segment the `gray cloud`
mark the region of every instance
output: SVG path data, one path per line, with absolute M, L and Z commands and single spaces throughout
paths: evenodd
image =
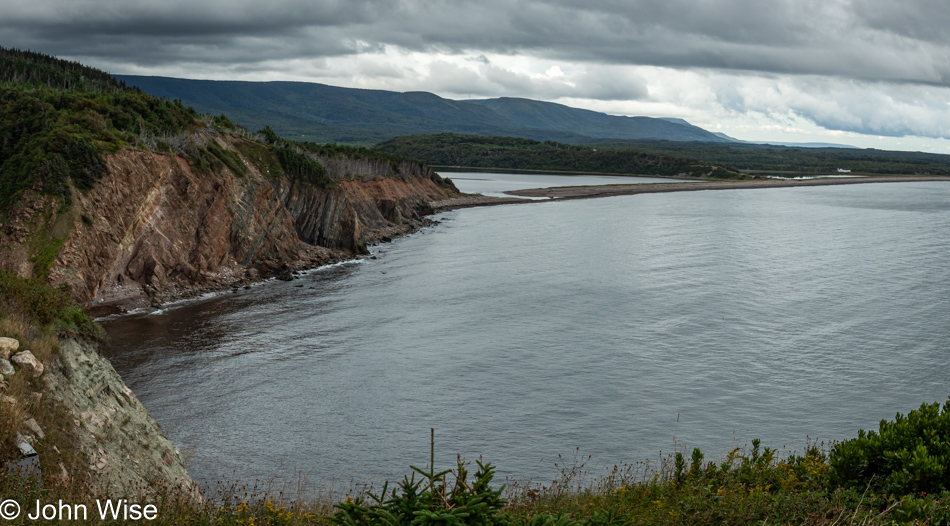
M 484 57 L 479 57 L 477 68 L 471 69 L 443 61 L 433 62 L 426 80 L 426 85 L 438 92 L 461 97 L 469 96 L 488 97 L 509 96 L 513 94 L 523 97 L 543 99 L 580 98 L 605 101 L 642 99 L 648 96 L 645 78 L 621 68 L 596 66 L 576 75 L 538 78 L 515 72 L 496 65 Z
M 826 129 L 870 135 L 897 137 L 912 135 L 927 137 L 950 137 L 950 89 L 930 86 L 912 86 L 837 79 L 815 76 L 793 76 L 748 78 L 743 82 L 735 82 L 735 77 L 711 79 L 717 105 L 725 112 L 737 114 L 770 114 L 777 122 L 792 117 L 798 117 Z
M 950 5 L 944 0 L 704 0 L 604 0 L 593 3 L 586 0 L 273 0 L 169 0 L 162 2 L 135 0 L 0 0 L 0 45 L 27 48 L 80 60 L 119 73 L 161 72 L 198 78 L 312 78 L 344 84 L 389 89 L 435 91 L 447 95 L 506 96 L 599 101 L 646 101 L 719 111 L 726 115 L 793 115 L 827 128 L 875 135 L 950 137 L 947 106 L 950 79 Z M 650 91 L 640 71 L 651 66 L 704 73 L 706 81 L 687 97 L 672 99 Z M 573 64 L 577 69 L 563 76 L 542 76 L 486 57 L 526 57 L 537 62 Z M 429 54 L 429 62 L 412 70 L 370 58 L 384 53 Z
M 212 0 L 208 1 L 124 2 L 105 0 L 39 0 L 29 3 L 6 1 L 0 25 L 0 39 L 7 45 L 35 47 L 53 53 L 132 61 L 139 57 L 152 63 L 237 61 L 255 62 L 263 59 L 337 56 L 362 52 L 359 43 L 427 52 L 461 53 L 477 50 L 503 54 L 528 53 L 542 57 L 612 64 L 649 65 L 831 75 L 860 79 L 947 84 L 950 80 L 947 24 L 950 20 L 950 6 L 941 0 L 914 0 L 897 3 L 887 0 L 722 0 L 715 2 L 680 0 L 605 1 L 593 3 L 577 0 L 510 2 L 506 0 L 456 1 L 392 0 L 325 1 L 285 0 L 272 2 Z M 188 52 L 207 48 L 218 51 L 189 56 Z

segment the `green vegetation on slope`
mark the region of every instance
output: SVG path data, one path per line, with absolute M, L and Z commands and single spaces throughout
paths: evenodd
M 0 211 L 18 200 L 25 190 L 32 188 L 61 197 L 64 203 L 70 203 L 69 181 L 82 190 L 91 188 L 106 171 L 102 153 L 116 151 L 129 144 L 134 144 L 139 136 L 150 133 L 164 135 L 177 134 L 193 124 L 195 116 L 179 104 L 130 91 L 111 93 L 72 91 L 21 84 L 3 83 L 0 87 L 0 137 L 4 137 L 0 149 Z
M 0 212 L 6 211 L 29 189 L 58 197 L 63 207 L 70 206 L 72 189 L 85 190 L 92 188 L 106 171 L 104 155 L 130 146 L 183 155 L 199 173 L 229 167 L 238 177 L 246 174 L 247 168 L 236 154 L 220 147 L 210 138 L 221 133 L 247 134 L 224 116 L 201 115 L 180 101 L 153 97 L 136 88 L 129 88 L 104 72 L 42 54 L 0 48 L 0 204 Z M 261 133 L 270 159 L 276 158 L 280 170 L 270 170 L 272 176 L 286 175 L 321 187 L 332 184 L 324 168 L 305 152 L 318 154 L 324 151 L 342 152 L 341 147 L 305 145 L 280 139 L 266 127 Z M 344 152 L 354 155 L 369 154 L 367 149 Z
M 300 145 L 280 138 L 270 127 L 266 126 L 257 133 L 263 138 L 263 142 L 271 146 L 271 151 L 278 161 L 284 173 L 293 179 L 321 186 L 329 186 L 333 183 L 326 170 L 321 164 L 312 159 Z
M 618 116 L 576 108 L 554 103 L 520 98 L 501 97 L 503 98 L 464 101 L 473 104 L 477 104 L 491 109 L 500 115 L 524 127 L 578 134 L 592 138 L 633 140 L 644 139 L 688 142 L 695 141 L 718 143 L 731 141 L 681 120 L 673 121 L 659 118 Z
M 942 478 L 929 475 L 945 469 L 950 401 L 941 409 L 939 404 L 927 405 L 891 421 L 882 421 L 879 432 L 860 433 L 858 438 L 835 444 L 829 451 L 812 443 L 803 453 L 780 458 L 777 452 L 753 440 L 750 448 L 735 448 L 719 461 L 709 461 L 698 448 L 688 456 L 680 452 L 659 461 L 617 466 L 605 477 L 593 479 L 582 458 L 561 466 L 561 476 L 547 485 L 514 482 L 512 487 L 493 485 L 494 466 L 479 461 L 471 479 L 466 462 L 459 461 L 453 470 L 437 471 L 430 464 L 424 469 L 411 467 L 414 473 L 395 486 L 384 485 L 379 492 L 358 491 L 344 498 L 307 498 L 291 491 L 223 484 L 201 504 L 173 493 L 158 493 L 149 500 L 159 505 L 159 517 L 152 524 L 237 525 L 321 525 L 358 526 L 387 525 L 570 526 L 643 525 L 840 524 L 882 525 L 950 523 L 950 495 Z M 45 480 L 46 489 L 25 486 L 14 477 L 0 477 L 0 493 L 21 502 L 55 501 L 63 490 Z M 98 496 L 74 494 L 72 502 L 90 502 Z M 90 516 L 89 524 L 108 524 Z M 851 477 L 857 468 L 863 475 Z
M 89 340 L 98 340 L 102 335 L 101 329 L 76 301 L 72 299 L 66 287 L 54 288 L 40 280 L 20 278 L 12 274 L 0 270 L 0 318 L 16 318 L 36 327 L 38 331 L 55 330 L 64 330 Z
M 355 159 L 371 161 L 388 166 L 392 174 L 399 175 L 403 164 L 419 162 L 409 158 L 363 147 L 331 143 L 322 144 L 311 142 L 296 142 L 286 140 L 280 137 L 268 125 L 255 134 L 262 142 L 271 146 L 271 152 L 283 167 L 285 173 L 295 179 L 323 186 L 333 185 L 333 182 L 326 170 L 316 159 Z M 260 154 L 255 154 L 252 146 L 246 144 L 240 147 L 244 155 L 251 159 L 261 158 Z M 454 186 L 433 172 L 428 176 L 437 184 L 451 186 L 454 190 Z
M 445 99 L 430 93 L 419 92 L 401 93 L 379 90 L 355 89 L 300 82 L 258 82 L 194 80 L 157 77 L 117 76 L 131 85 L 135 85 L 156 96 L 179 98 L 202 112 L 227 114 L 237 122 L 251 129 L 259 129 L 268 124 L 284 138 L 310 142 L 331 142 L 368 145 L 400 135 L 448 131 L 486 135 L 513 134 L 520 127 L 489 109 L 473 104 Z M 558 139 L 566 139 L 570 134 L 558 133 Z
M 59 352 L 59 336 L 69 336 L 94 341 L 101 339 L 103 332 L 90 315 L 72 299 L 67 288 L 53 288 L 41 280 L 21 278 L 0 270 L 0 336 L 15 338 L 21 343 L 18 351 L 29 350 L 37 359 L 46 364 L 55 364 L 54 356 Z M 41 380 L 23 372 L 0 378 L 0 464 L 19 458 L 15 433 L 29 413 L 47 432 L 45 443 L 57 448 L 40 448 L 43 466 L 55 466 L 62 463 L 72 468 L 71 464 L 79 462 L 73 447 L 72 426 L 61 426 L 66 410 L 46 400 L 28 405 L 22 402 L 30 399 L 29 393 L 42 392 L 45 387 Z M 0 496 L 10 496 L 9 485 L 16 481 L 4 480 L 6 474 L 0 469 Z
M 635 151 L 563 144 L 506 137 L 491 137 L 440 134 L 436 135 L 401 137 L 380 143 L 374 148 L 381 151 L 418 159 L 433 165 L 512 169 L 523 169 L 621 174 L 699 177 L 721 179 L 742 178 L 740 174 L 685 158 L 678 158 L 656 153 L 644 153 Z
M 606 143 L 595 146 L 599 149 L 629 150 L 675 156 L 687 156 L 705 163 L 718 165 L 749 173 L 783 173 L 806 175 L 835 174 L 838 168 L 848 169 L 857 174 L 893 174 L 916 175 L 950 175 L 950 156 L 933 153 L 889 151 L 870 149 L 832 148 L 811 148 L 742 144 L 676 143 L 661 141 L 641 141 L 630 143 Z
M 12 82 L 59 89 L 117 93 L 128 89 L 124 82 L 118 81 L 108 73 L 73 62 L 34 52 L 0 47 L 0 82 Z
M 103 72 L 43 55 L 0 48 L 0 151 L 0 211 L 8 209 L 28 188 L 58 196 L 66 206 L 70 203 L 70 183 L 80 190 L 91 188 L 106 171 L 102 154 L 118 150 L 147 136 L 171 136 L 195 126 L 197 115 L 179 102 L 155 98 L 134 89 L 126 88 Z

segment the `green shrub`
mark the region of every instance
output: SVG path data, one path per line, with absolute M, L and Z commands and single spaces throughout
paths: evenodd
M 497 514 L 506 503 L 500 496 L 504 488 L 493 490 L 490 485 L 495 467 L 477 461 L 478 469 L 470 484 L 464 462 L 459 461 L 454 473 L 455 483 L 450 489 L 445 477 L 450 471 L 428 473 L 413 466 L 412 469 L 424 477 L 417 481 L 413 472 L 412 478 L 407 477 L 389 493 L 387 483 L 380 494 L 367 493 L 371 502 L 365 503 L 362 497 L 337 504 L 338 512 L 329 520 L 342 526 L 373 525 L 440 525 L 460 524 L 486 526 L 506 523 L 505 517 Z
M 863 490 L 868 487 L 887 494 L 906 495 L 943 492 L 950 489 L 950 400 L 941 407 L 939 403 L 922 404 L 919 409 L 910 411 L 906 417 L 898 413 L 894 421 L 881 420 L 878 432 L 860 430 L 857 438 L 837 444 L 831 452 L 830 461 L 833 481 L 841 486 Z
M 283 175 L 295 180 L 324 187 L 332 186 L 333 182 L 323 165 L 303 153 L 307 151 L 301 144 L 288 141 L 279 137 L 268 125 L 257 133 L 266 144 L 270 145 L 272 153 L 278 161 Z M 280 176 L 280 173 L 271 172 L 270 176 Z
M 19 83 L 0 82 L 0 167 L 0 211 L 8 209 L 28 189 L 37 189 L 44 193 L 60 197 L 67 206 L 70 201 L 69 182 L 81 190 L 92 188 L 107 169 L 102 153 L 115 151 L 145 136 L 178 133 L 196 125 L 193 113 L 180 104 L 157 98 L 132 90 L 105 93 L 86 91 L 68 91 Z
M 33 279 L 24 279 L 4 271 L 0 271 L 0 315 L 15 314 L 34 321 L 42 326 L 51 326 L 73 332 L 88 340 L 102 339 L 103 331 L 71 296 L 66 285 L 55 288 L 41 280 Z

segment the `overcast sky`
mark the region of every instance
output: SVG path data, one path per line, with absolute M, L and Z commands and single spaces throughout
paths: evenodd
M 511 1 L 373 0 L 0 0 L 0 45 L 35 50 L 75 60 L 118 74 L 160 75 L 199 79 L 300 80 L 343 86 L 408 91 L 430 91 L 447 98 L 526 97 L 617 114 L 683 118 L 699 126 L 747 140 L 821 141 L 891 149 L 950 152 L 950 3 L 945 0 L 604 0 L 592 2 L 577 0 Z

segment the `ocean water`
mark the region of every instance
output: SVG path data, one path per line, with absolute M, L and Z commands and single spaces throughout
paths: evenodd
M 190 473 L 205 486 L 220 480 L 292 480 L 301 474 L 316 485 L 380 482 L 397 479 L 428 460 L 429 428 L 436 428 L 436 468 L 450 468 L 457 455 L 491 461 L 500 475 L 545 482 L 557 475 L 557 456 L 591 455 L 590 468 L 656 458 L 677 448 L 700 447 L 711 460 L 758 437 L 768 446 L 801 450 L 808 440 L 843 440 L 924 402 L 945 401 L 950 391 L 950 183 L 934 182 L 653 194 L 459 210 L 438 215 L 439 225 L 375 249 L 378 258 L 319 270 L 292 282 L 275 282 L 147 316 L 129 316 L 105 322 L 111 341 L 106 355 L 188 459 Z

